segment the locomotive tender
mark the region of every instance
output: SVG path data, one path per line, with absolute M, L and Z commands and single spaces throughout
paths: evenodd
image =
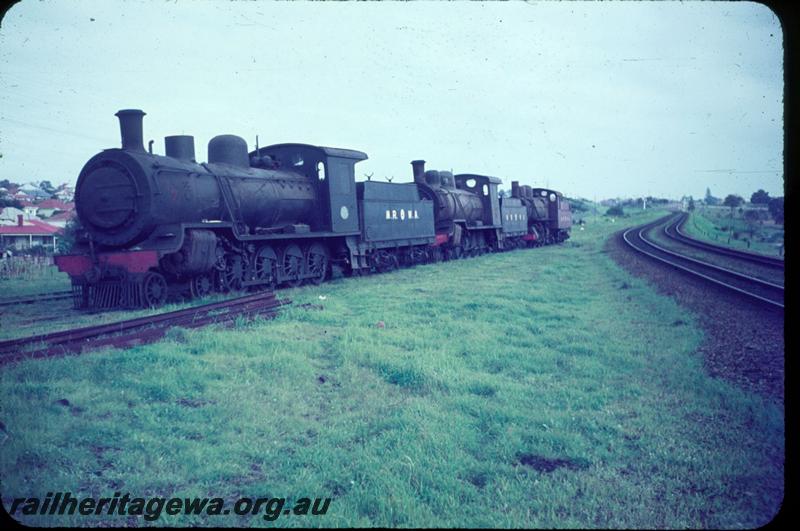
M 498 198 L 499 179 L 488 176 L 427 170 L 421 160 L 412 161 L 412 183 L 355 182 L 355 165 L 368 157 L 360 151 L 299 144 L 276 144 L 248 152 L 245 140 L 235 135 L 216 135 L 208 144 L 208 163 L 196 162 L 193 136 L 166 136 L 164 157 L 144 148 L 142 110 L 118 111 L 123 147 L 101 151 L 86 163 L 77 180 L 75 202 L 81 227 L 72 254 L 54 257 L 59 269 L 71 276 L 76 307 L 92 309 L 157 306 L 166 300 L 168 292 L 187 292 L 196 298 L 216 291 L 322 282 L 334 268 L 345 274 L 358 274 L 524 246 L 562 241 L 568 237 L 571 218 L 568 202 L 556 191 L 513 185 L 512 197 Z

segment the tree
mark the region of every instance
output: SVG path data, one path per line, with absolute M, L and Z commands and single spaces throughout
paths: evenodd
M 578 199 L 568 198 L 567 199 L 570 205 L 571 210 L 574 212 L 586 211 L 590 208 L 582 201 Z
M 723 205 L 731 208 L 732 210 L 738 207 L 744 203 L 744 199 L 740 196 L 734 194 L 730 194 L 724 199 Z
M 0 208 L 11 207 L 16 208 L 21 210 L 24 208 L 20 201 L 17 200 L 10 197 L 0 198 Z
M 693 198 L 691 197 L 689 197 L 688 207 L 687 208 L 689 212 L 693 212 L 695 209 L 695 203 Z
M 44 191 L 48 194 L 52 195 L 55 191 L 56 190 L 55 188 L 49 180 L 44 180 L 39 183 L 39 188 Z
M 760 189 L 752 194 L 750 202 L 753 204 L 763 204 L 765 205 L 769 203 L 770 199 L 769 194 L 762 189 Z
M 78 234 L 84 230 L 78 218 L 74 217 L 67 222 L 64 228 L 64 231 L 59 240 L 57 245 L 59 254 L 69 253 L 73 248 L 77 240 Z
M 745 211 L 744 217 L 748 227 L 748 231 L 750 235 L 750 238 L 747 243 L 749 249 L 750 243 L 754 237 L 754 233 L 757 226 L 760 218 L 758 210 L 753 209 Z
M 728 236 L 728 244 L 730 241 L 731 235 L 733 231 L 733 220 L 734 210 L 738 207 L 744 202 L 743 198 L 737 195 L 733 194 L 729 194 L 724 200 L 723 205 L 730 208 L 730 218 Z
M 606 216 L 610 216 L 623 217 L 624 215 L 624 211 L 622 207 L 620 206 L 612 206 L 607 210 L 606 215 Z
M 775 222 L 775 223 L 783 225 L 784 221 L 784 197 L 777 197 L 769 200 L 768 204 L 768 208 Z

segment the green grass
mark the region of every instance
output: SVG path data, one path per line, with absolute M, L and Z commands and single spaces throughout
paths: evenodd
M 222 329 L 174 330 L 159 344 L 46 361 L 29 361 L 1 369 L 0 417 L 8 432 L 0 435 L 0 473 L 4 500 L 69 489 L 74 495 L 111 496 L 118 491 L 136 496 L 220 496 L 231 504 L 239 496 L 333 497 L 330 508 L 323 517 L 283 517 L 268 523 L 258 516 L 162 516 L 155 524 L 244 526 L 693 527 L 753 528 L 769 521 L 782 501 L 784 440 L 782 407 L 706 376 L 695 350 L 703 337 L 693 316 L 614 264 L 603 250 L 603 240 L 624 224 L 636 224 L 662 215 L 650 212 L 614 222 L 586 217 L 587 227 L 562 246 L 493 255 L 279 292 L 295 302 L 275 320 Z M 144 525 L 150 522 L 102 515 L 94 517 L 28 517 L 24 522 L 36 525 Z M 302 309 L 304 303 L 323 305 L 323 309 Z
M 782 245 L 784 241 L 784 230 L 783 226 L 770 223 L 756 224 L 752 239 L 750 235 L 750 228 L 737 212 L 732 221 L 730 217 L 730 209 L 719 207 L 707 207 L 702 211 L 696 211 L 691 214 L 689 220 L 684 225 L 685 232 L 690 236 L 737 249 L 777 256 L 782 256 Z M 737 232 L 739 237 L 734 237 Z
M 31 276 L 31 278 L 14 278 L 12 279 L 0 278 L 0 299 L 5 298 L 20 297 L 34 295 L 56 291 L 61 291 L 70 290 L 71 286 L 68 274 L 59 272 L 56 266 L 49 266 L 40 272 Z

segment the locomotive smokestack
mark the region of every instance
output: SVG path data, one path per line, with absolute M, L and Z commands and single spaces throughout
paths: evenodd
M 425 184 L 424 172 L 425 173 L 425 160 L 415 160 L 411 162 L 413 172 L 414 182 Z
M 511 196 L 515 198 L 519 198 L 520 197 L 519 190 L 519 182 L 517 181 L 512 181 L 511 184 Z
M 166 156 L 187 161 L 196 162 L 195 156 L 194 141 L 193 137 L 189 135 L 175 135 L 165 137 L 165 152 Z
M 143 144 L 143 117 L 145 113 L 138 109 L 126 109 L 118 111 L 115 115 L 119 118 L 122 143 L 122 149 L 143 152 L 145 151 Z

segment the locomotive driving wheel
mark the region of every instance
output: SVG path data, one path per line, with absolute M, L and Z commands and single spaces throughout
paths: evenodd
M 237 254 L 230 254 L 225 256 L 225 268 L 221 271 L 220 276 L 221 283 L 223 291 L 231 291 L 241 289 L 245 271 L 245 263 L 241 256 Z
M 427 251 L 425 249 L 418 247 L 414 247 L 410 252 L 410 264 L 420 264 L 428 262 L 429 259 Z
M 276 269 L 278 261 L 277 255 L 274 249 L 270 245 L 260 247 L 254 258 L 254 273 L 255 279 L 264 282 L 270 289 L 275 287 L 277 283 L 277 271 Z
M 302 281 L 300 277 L 303 271 L 304 263 L 304 256 L 299 246 L 295 244 L 291 244 L 282 250 L 280 264 L 283 280 L 288 286 L 295 287 L 300 285 Z
M 145 306 L 154 308 L 162 305 L 166 301 L 167 291 L 167 283 L 165 279 L 161 274 L 154 272 L 148 272 L 145 276 L 142 283 L 142 298 Z
M 190 290 L 193 298 L 200 298 L 208 295 L 214 290 L 214 286 L 212 278 L 210 274 L 204 273 L 193 277 L 190 282 Z
M 374 267 L 378 272 L 383 273 L 391 271 L 399 267 L 398 258 L 393 254 L 384 250 L 377 250 L 371 257 L 371 261 Z
M 322 283 L 327 275 L 328 265 L 329 261 L 327 249 L 321 243 L 313 243 L 308 248 L 306 252 L 305 269 L 306 274 L 312 275 L 309 279 L 312 283 L 318 285 Z

